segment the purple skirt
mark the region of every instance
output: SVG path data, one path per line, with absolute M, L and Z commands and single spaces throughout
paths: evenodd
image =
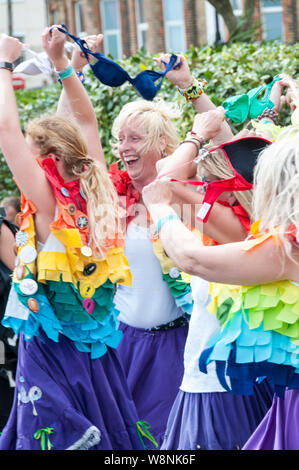
M 165 450 L 236 450 L 241 448 L 266 414 L 272 403 L 273 393 L 267 382 L 264 381 L 256 387 L 254 396 L 247 396 L 235 395 L 225 392 L 201 393 L 191 393 L 179 391 L 169 417 L 165 438 L 160 449 Z
M 132 327 L 120 322 L 120 328 L 123 332 L 124 336 L 117 350 L 125 370 L 127 381 L 135 403 L 139 416 L 151 425 L 149 430 L 154 437 L 159 447 L 162 444 L 169 414 L 182 381 L 184 370 L 184 351 L 189 325 L 162 331 L 150 331 Z
M 272 406 L 256 430 L 244 446 L 242 450 L 299 450 L 299 390 L 286 390 L 284 400 L 275 396 L 273 402 Z
M 58 343 L 51 341 L 42 331 L 40 337 L 27 342 L 20 338 L 16 385 L 13 407 L 8 421 L 0 438 L 0 450 L 63 450 L 67 449 L 121 450 L 143 449 L 135 424 L 139 419 L 118 358 L 117 351 L 111 349 L 101 358 L 92 360 L 87 352 L 79 352 L 70 339 L 60 335 Z

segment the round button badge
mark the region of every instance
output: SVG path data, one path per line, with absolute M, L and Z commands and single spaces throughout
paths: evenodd
M 32 298 L 29 298 L 27 304 L 30 310 L 34 313 L 38 313 L 39 309 L 39 305 L 36 299 Z
M 24 265 L 20 264 L 19 264 L 16 269 L 16 276 L 18 280 L 22 280 L 24 277 L 25 273 L 25 269 Z
M 19 287 L 21 291 L 24 295 L 33 295 L 37 292 L 38 288 L 38 285 L 36 281 L 32 279 L 24 279 L 20 282 Z
M 16 244 L 20 247 L 26 245 L 29 239 L 29 236 L 27 232 L 19 230 L 16 234 L 15 238 L 16 242 Z
M 67 208 L 68 212 L 70 215 L 74 215 L 76 213 L 77 209 L 75 204 L 71 203 L 70 203 Z
M 77 218 L 76 222 L 77 226 L 81 229 L 83 229 L 87 227 L 88 223 L 88 219 L 85 215 L 81 215 Z
M 36 258 L 37 257 L 37 253 L 36 249 L 32 246 L 25 246 L 20 252 L 19 254 L 21 261 L 25 264 L 33 262 Z
M 92 251 L 91 247 L 90 247 L 86 245 L 81 248 L 81 252 L 84 256 L 89 257 L 92 255 Z
M 61 187 L 61 192 L 63 196 L 68 197 L 69 197 L 69 192 L 67 188 L 63 187 Z
M 83 271 L 83 275 L 86 276 L 92 275 L 91 274 L 95 271 L 97 267 L 96 263 L 90 263 L 86 265 Z
M 80 294 L 84 299 L 90 298 L 94 295 L 95 291 L 95 288 L 91 283 L 87 282 L 81 282 L 80 285 Z
M 180 272 L 179 269 L 174 267 L 175 268 L 171 268 L 169 274 L 171 278 L 175 279 L 179 277 L 180 276 Z

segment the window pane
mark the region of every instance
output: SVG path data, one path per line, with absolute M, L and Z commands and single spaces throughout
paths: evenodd
M 107 41 L 108 52 L 114 59 L 118 59 L 119 58 L 118 45 L 117 35 L 111 35 L 110 34 L 106 37 Z
M 182 20 L 184 19 L 183 9 L 183 5 L 182 0 L 164 0 L 164 15 L 165 21 Z
M 242 11 L 242 0 L 230 0 L 231 5 L 233 9 L 234 10 L 241 9 Z
M 169 43 L 169 47 L 172 51 L 179 52 L 183 52 L 184 46 L 184 30 L 182 26 L 170 26 L 168 30 Z
M 143 42 L 139 45 L 142 46 L 144 46 L 142 47 L 147 48 L 147 30 L 143 30 L 141 33 L 141 42 Z
M 76 28 L 77 34 L 78 34 L 83 31 L 83 15 L 82 6 L 81 2 L 76 2 L 75 5 L 75 10 Z
M 276 13 L 264 13 L 263 17 L 265 23 L 264 30 L 266 37 L 267 40 L 282 39 L 283 35 L 282 14 L 283 13 L 278 12 Z
M 137 19 L 138 23 L 146 23 L 146 21 L 145 2 L 144 0 L 134 0 L 136 1 Z
M 103 6 L 104 8 L 104 17 L 105 29 L 118 29 L 118 14 L 117 7 L 118 9 L 117 1 L 113 0 L 105 1 Z
M 273 6 L 280 7 L 281 5 L 281 0 L 262 0 L 261 4 L 263 4 L 260 6 L 265 7 L 275 7 Z

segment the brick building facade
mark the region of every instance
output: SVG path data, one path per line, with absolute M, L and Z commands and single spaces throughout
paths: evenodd
M 211 44 L 219 40 L 224 40 L 228 38 L 229 34 L 220 16 L 216 12 L 209 2 L 202 0 L 56 0 L 48 0 L 50 23 L 66 23 L 71 33 L 79 35 L 104 33 L 104 39 L 103 52 L 110 53 L 113 57 L 118 58 L 135 54 L 142 45 L 151 53 L 166 51 L 182 52 L 192 45 L 199 46 L 205 44 Z M 255 18 L 261 18 L 263 27 L 260 38 L 269 39 L 280 39 L 284 41 L 293 43 L 298 41 L 299 9 L 298 0 L 255 0 Z M 243 0 L 230 0 L 236 16 L 241 16 Z

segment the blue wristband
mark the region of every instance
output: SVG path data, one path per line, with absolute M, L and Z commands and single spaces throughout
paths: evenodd
M 169 214 L 169 215 L 162 218 L 158 221 L 156 226 L 155 229 L 157 234 L 158 234 L 165 222 L 172 220 L 181 220 L 179 216 L 175 214 Z

